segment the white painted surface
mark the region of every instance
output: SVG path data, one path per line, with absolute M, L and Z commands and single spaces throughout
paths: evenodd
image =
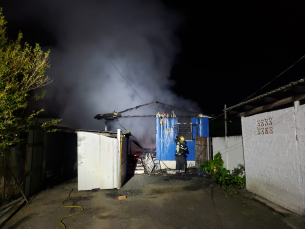
M 220 152 L 224 161 L 224 167 L 230 171 L 237 167 L 239 163 L 240 164 L 244 165 L 243 147 L 242 142 L 242 136 L 229 136 L 231 137 L 227 137 L 227 154 L 225 149 L 226 145 L 226 142 L 225 137 L 216 137 L 212 138 L 213 150 L 213 156 L 214 156 L 219 152 Z
M 100 133 L 84 132 L 77 132 L 78 138 L 78 190 L 90 190 L 98 188 L 103 189 L 109 189 L 120 188 L 121 165 L 120 140 L 121 142 L 120 130 L 117 134 L 117 138 L 112 138 L 104 135 Z M 125 172 L 127 171 L 122 171 L 122 175 Z M 122 161 L 122 163 L 126 163 L 126 161 Z M 123 152 L 127 152 L 126 150 Z
M 98 164 L 99 158 L 99 135 L 95 133 L 79 132 L 77 133 L 78 143 L 78 190 L 89 190 L 99 188 L 99 175 L 98 171 L 99 163 Z
M 305 177 L 305 164 L 304 160 L 305 146 L 305 105 L 289 108 L 255 115 L 250 117 L 242 118 L 242 126 L 243 138 L 245 161 L 247 189 L 252 192 L 257 194 L 285 208 L 300 214 L 305 214 L 305 200 L 304 193 L 305 185 L 304 181 Z M 267 119 L 267 126 L 261 126 L 262 120 L 265 125 Z M 264 128 L 264 134 L 261 132 Z M 268 131 L 267 135 L 265 127 Z M 272 118 L 271 123 L 269 118 Z M 270 134 L 270 128 L 272 131 Z
M 176 169 L 176 161 L 166 161 L 160 160 L 160 163 L 161 169 L 164 169 L 168 168 L 172 169 Z M 195 166 L 195 161 L 187 161 L 187 168 L 189 168 Z
M 117 139 L 108 137 L 101 135 L 100 136 L 100 152 L 99 165 L 100 173 L 99 188 L 102 189 L 111 189 L 115 187 L 116 187 L 114 179 L 115 179 L 114 172 L 114 163 L 116 154 L 115 153 L 117 149 Z
M 120 153 L 121 143 L 120 145 L 121 137 L 121 133 L 120 129 L 117 129 L 116 147 L 116 150 L 113 152 L 115 153 L 114 158 L 114 163 L 113 161 L 114 170 L 113 168 L 114 174 L 113 173 L 114 180 L 114 188 L 119 188 L 120 172 Z

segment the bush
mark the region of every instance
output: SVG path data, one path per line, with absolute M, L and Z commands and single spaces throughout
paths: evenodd
M 219 151 L 214 157 L 214 160 L 212 160 L 206 161 L 201 164 L 200 170 L 208 174 L 218 183 L 224 188 L 233 187 L 240 188 L 244 188 L 246 184 L 245 173 L 245 169 L 243 165 L 239 164 L 238 167 L 233 169 L 232 174 L 230 171 L 223 167 L 224 162 L 220 153 Z

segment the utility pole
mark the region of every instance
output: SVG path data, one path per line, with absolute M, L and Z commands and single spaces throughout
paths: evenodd
M 227 137 L 227 118 L 226 103 L 224 106 L 224 113 L 225 129 L 225 147 L 226 159 L 227 169 L 229 168 L 228 155 L 227 148 L 228 144 Z

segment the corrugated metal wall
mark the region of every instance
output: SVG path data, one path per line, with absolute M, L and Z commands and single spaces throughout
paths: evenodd
M 156 117 L 156 155 L 157 159 L 166 161 L 169 160 L 175 160 L 175 153 L 176 145 L 174 140 L 177 135 L 177 126 L 174 124 L 177 124 L 179 118 L 171 117 L 168 118 L 164 117 Z M 201 137 L 209 137 L 209 122 L 207 117 L 192 117 L 193 131 L 193 138 L 194 140 L 190 141 L 186 141 L 187 146 L 189 150 L 189 154 L 187 156 L 187 161 L 195 161 L 195 138 L 198 136 Z
M 121 136 L 120 132 L 118 129 L 117 138 L 106 136 L 101 133 L 80 131 L 77 133 L 78 137 L 78 190 L 88 190 L 100 188 L 101 189 L 108 189 L 121 188 L 125 180 L 127 172 L 127 161 L 128 139 L 126 136 Z

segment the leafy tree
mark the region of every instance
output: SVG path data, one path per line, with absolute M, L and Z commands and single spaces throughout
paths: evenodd
M 38 44 L 33 48 L 27 43 L 21 44 L 22 34 L 20 31 L 16 40 L 10 40 L 6 34 L 6 22 L 1 9 L 0 10 L 0 151 L 3 155 L 3 150 L 12 145 L 19 144 L 22 140 L 21 134 L 28 132 L 35 118 L 42 110 L 29 112 L 27 108 L 30 97 L 36 100 L 41 99 L 45 96 L 45 91 L 35 89 L 40 89 L 51 82 L 50 78 L 44 74 L 46 70 L 49 66 L 49 52 L 43 52 Z M 59 122 L 61 120 L 52 120 L 42 124 L 42 128 L 46 128 Z

